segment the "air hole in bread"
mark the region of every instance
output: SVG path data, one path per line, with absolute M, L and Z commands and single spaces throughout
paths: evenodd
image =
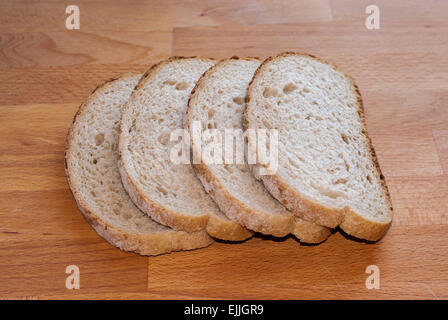
M 266 87 L 263 92 L 263 96 L 266 98 L 273 97 L 278 97 L 280 94 L 280 92 L 278 88 L 272 87 Z
M 167 80 L 162 83 L 165 85 L 170 85 L 172 86 L 176 84 L 176 81 L 172 80 Z
M 95 137 L 95 144 L 98 146 L 102 144 L 104 140 L 104 134 L 102 133 L 98 134 Z
M 270 124 L 267 120 L 263 119 L 262 121 L 266 128 L 270 130 L 271 129 L 272 129 Z
M 167 190 L 166 190 L 162 187 L 160 186 L 158 186 L 155 188 L 165 196 L 169 195 L 168 194 Z
M 132 122 L 131 126 L 129 128 L 128 132 L 130 133 L 135 129 L 136 125 L 136 120 L 135 118 Z
M 245 99 L 244 97 L 235 97 L 233 98 L 233 102 L 235 102 L 237 104 L 242 105 L 244 103 Z
M 188 83 L 186 82 L 181 82 L 177 84 L 175 88 L 177 89 L 175 90 L 186 90 L 188 87 Z
M 97 159 L 93 159 L 93 164 L 97 164 Z
M 334 184 L 343 184 L 347 183 L 347 180 L 343 178 L 341 178 L 337 179 L 335 182 L 334 180 Z
M 157 139 L 159 143 L 163 145 L 167 145 L 168 141 L 169 141 L 169 137 L 168 133 L 164 133 L 160 135 L 159 136 Z
M 297 168 L 301 168 L 300 167 L 294 160 L 289 157 L 288 156 L 288 160 L 291 165 Z
M 286 95 L 287 94 L 299 88 L 298 87 L 298 86 L 293 83 L 289 83 L 284 86 L 283 91 Z
M 217 127 L 217 122 L 215 121 L 209 121 L 207 124 L 207 128 L 210 129 L 216 129 Z
M 343 141 L 347 144 L 349 144 L 348 138 L 346 134 L 345 133 L 341 133 L 341 137 Z
M 310 185 L 316 190 L 320 192 L 323 195 L 327 197 L 335 199 L 339 197 L 343 197 L 346 198 L 346 195 L 343 193 L 339 191 L 330 189 L 326 186 L 311 181 Z
M 369 183 L 373 183 L 372 182 L 370 175 L 366 175 L 368 176 L 366 178 Z

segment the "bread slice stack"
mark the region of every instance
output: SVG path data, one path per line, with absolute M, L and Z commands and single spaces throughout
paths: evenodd
M 136 74 L 110 80 L 96 89 L 80 108 L 75 117 L 68 133 L 65 154 L 65 168 L 68 182 L 80 209 L 86 219 L 98 233 L 109 242 L 123 250 L 136 252 L 145 255 L 156 255 L 173 251 L 199 248 L 211 244 L 212 240 L 205 231 L 200 231 L 189 233 L 182 231 L 175 231 L 154 221 L 136 207 L 127 194 L 122 185 L 117 163 L 118 157 L 118 142 L 119 124 L 122 106 L 127 100 L 142 75 Z
M 294 217 L 292 213 L 272 197 L 263 186 L 250 172 L 248 164 L 236 164 L 236 153 L 232 153 L 233 159 L 232 163 L 216 164 L 209 165 L 204 161 L 192 165 L 205 188 L 221 209 L 228 217 L 246 227 L 257 232 L 281 237 L 293 232 L 302 242 L 315 243 L 321 242 L 327 238 L 330 233 L 330 229 L 311 223 L 307 223 L 298 217 Z M 234 57 L 230 59 L 221 61 L 204 73 L 191 94 L 185 119 L 185 128 L 189 131 L 192 150 L 194 155 L 201 158 L 201 150 L 207 149 L 207 141 L 198 145 L 193 139 L 193 122 L 197 121 L 201 127 L 211 127 L 221 131 L 221 137 L 225 134 L 225 129 L 243 129 L 244 102 L 247 87 L 254 74 L 261 62 L 255 58 L 248 58 L 242 59 Z
M 79 110 L 68 133 L 65 153 L 67 181 L 82 213 L 95 230 L 108 241 L 119 248 L 145 255 L 153 255 L 208 246 L 214 239 L 240 241 L 250 238 L 254 232 L 280 237 L 292 234 L 304 243 L 321 243 L 339 226 L 347 233 L 362 239 L 379 240 L 392 221 L 391 201 L 370 140 L 367 135 L 361 97 L 352 79 L 319 59 L 304 54 L 284 53 L 263 62 L 256 58 L 231 58 L 220 61 L 199 57 L 172 57 L 153 66 L 143 75 L 127 75 L 107 82 L 95 90 Z M 209 163 L 203 159 L 204 152 L 214 140 L 203 136 L 199 141 L 193 138 L 197 127 L 223 138 L 229 128 L 237 133 L 250 129 L 273 129 L 278 131 L 278 168 L 273 171 L 263 162 L 258 148 L 253 148 L 247 136 L 243 136 L 243 158 L 233 154 L 212 155 L 221 161 Z M 247 162 L 251 155 L 256 157 L 256 163 Z
M 253 233 L 237 223 L 228 219 L 205 192 L 200 182 L 195 176 L 190 164 L 174 163 L 170 158 L 171 152 L 179 142 L 170 140 L 171 134 L 182 127 L 182 120 L 191 90 L 201 75 L 215 63 L 212 59 L 195 58 L 171 58 L 152 67 L 142 78 L 124 108 L 121 120 L 119 143 L 119 167 L 125 188 L 138 207 L 153 219 L 176 230 L 191 232 L 206 230 L 213 237 L 224 240 L 239 241 L 247 239 Z

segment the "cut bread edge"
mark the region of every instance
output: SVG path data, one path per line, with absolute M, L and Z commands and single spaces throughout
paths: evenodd
M 137 186 L 133 182 L 124 168 L 121 158 L 118 162 L 119 170 L 122 180 L 122 184 L 133 202 L 138 208 L 154 220 L 161 224 L 168 226 L 175 230 L 182 231 L 193 232 L 205 229 L 208 222 L 208 214 L 198 215 L 184 215 L 164 207 L 143 194 Z
M 258 173 L 263 166 L 259 164 L 254 164 L 249 166 L 252 173 L 256 178 L 261 181 L 270 194 L 297 216 L 307 221 L 331 228 L 337 227 L 342 221 L 344 213 L 344 209 L 333 208 L 320 204 L 297 192 L 291 188 L 276 175 L 258 175 Z
M 122 129 L 126 110 L 130 107 L 127 102 L 123 107 L 122 116 L 120 120 L 119 145 L 118 165 L 123 185 L 132 200 L 138 208 L 150 216 L 154 220 L 175 230 L 190 232 L 196 232 L 205 229 L 210 236 L 218 239 L 230 241 L 242 241 L 251 237 L 253 233 L 237 223 L 223 219 L 213 214 L 207 213 L 200 215 L 186 215 L 171 209 L 165 207 L 157 203 L 143 193 L 133 182 L 123 161 L 123 156 L 122 151 L 125 147 L 125 142 L 124 133 Z M 213 59 L 195 56 L 189 57 L 177 56 L 173 56 L 154 65 L 146 71 L 138 83 L 131 95 L 130 101 L 134 93 L 143 85 L 144 81 L 157 71 L 158 68 L 173 61 L 185 59 L 202 59 L 208 61 L 216 61 Z
M 193 164 L 193 168 L 198 176 L 207 192 L 217 204 L 220 209 L 232 220 L 251 230 L 278 237 L 282 237 L 292 233 L 303 242 L 308 243 L 319 243 L 327 239 L 331 232 L 328 228 L 320 225 L 316 225 L 310 222 L 305 223 L 300 219 L 294 217 L 292 213 L 289 215 L 274 215 L 251 208 L 231 194 L 223 185 L 219 179 L 212 173 L 208 166 L 201 162 L 200 164 Z M 228 59 L 223 59 L 206 71 L 197 82 L 190 95 L 184 120 L 184 127 L 190 132 L 190 115 L 192 108 L 191 102 L 198 90 L 203 86 L 204 79 L 215 70 L 221 63 L 225 63 L 232 60 L 253 60 L 260 61 L 260 58 L 250 57 L 246 57 L 242 58 L 235 56 Z M 197 152 L 194 147 L 195 146 L 192 135 L 190 134 L 190 145 L 193 153 Z M 308 231 L 306 227 L 310 227 Z
M 251 99 L 250 93 L 254 80 L 257 75 L 261 73 L 267 64 L 275 59 L 293 55 L 303 56 L 311 58 L 330 66 L 336 71 L 344 75 L 352 85 L 357 96 L 358 104 L 358 114 L 363 127 L 363 134 L 365 138 L 366 147 L 370 152 L 370 158 L 375 168 L 375 172 L 381 184 L 382 192 L 387 202 L 390 209 L 389 218 L 383 222 L 374 220 L 367 218 L 348 207 L 342 208 L 336 208 L 323 205 L 294 190 L 284 181 L 276 175 L 266 175 L 256 177 L 262 181 L 269 192 L 297 216 L 309 221 L 331 228 L 339 227 L 346 233 L 355 237 L 371 241 L 377 241 L 383 236 L 392 223 L 393 211 L 390 195 L 384 176 L 381 171 L 371 140 L 367 133 L 367 126 L 362 98 L 358 87 L 352 77 L 346 74 L 324 60 L 309 54 L 293 52 L 285 52 L 278 55 L 267 58 L 258 68 L 248 86 L 246 94 L 246 107 Z M 246 108 L 243 119 L 243 124 L 245 129 L 249 128 L 248 109 Z M 251 171 L 255 174 L 262 166 L 260 163 L 252 166 Z
M 298 217 L 295 217 L 294 227 L 291 233 L 295 236 L 302 242 L 310 244 L 317 244 L 322 242 L 326 240 L 332 233 L 332 229 L 318 225 L 318 224 L 304 220 Z
M 320 243 L 326 240 L 331 234 L 331 229 L 311 222 L 305 221 L 300 218 L 293 215 L 281 216 L 276 216 L 251 208 L 228 192 L 222 185 L 218 178 L 211 174 L 208 168 L 202 165 L 194 165 L 196 171 L 206 190 L 222 211 L 231 219 L 254 231 L 278 237 L 283 237 L 289 234 L 295 235 L 301 242 L 308 243 Z
M 290 233 L 293 228 L 293 215 L 277 216 L 272 215 L 252 209 L 232 195 L 225 189 L 221 183 L 209 170 L 205 165 L 194 165 L 197 174 L 208 193 L 217 204 L 220 209 L 231 219 L 251 230 L 278 237 L 282 237 Z
M 205 247 L 213 243 L 213 239 L 210 238 L 207 233 L 202 231 L 193 233 L 169 231 L 151 234 L 132 232 L 116 226 L 113 226 L 91 210 L 76 187 L 71 181 L 71 173 L 68 167 L 67 160 L 68 154 L 74 134 L 73 130 L 79 115 L 82 114 L 98 90 L 105 89 L 115 81 L 124 78 L 139 75 L 138 73 L 130 73 L 109 79 L 94 89 L 85 102 L 81 104 L 73 119 L 67 134 L 65 142 L 64 157 L 64 166 L 67 183 L 80 211 L 85 219 L 99 235 L 112 245 L 122 250 L 134 252 L 143 255 L 148 255 L 153 256 L 175 251 L 190 250 Z

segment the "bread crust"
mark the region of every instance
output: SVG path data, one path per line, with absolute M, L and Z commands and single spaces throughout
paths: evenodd
M 206 190 L 224 213 L 231 219 L 251 230 L 279 237 L 285 236 L 291 233 L 295 234 L 302 242 L 311 243 L 318 243 L 324 241 L 329 236 L 331 232 L 328 228 L 316 225 L 310 228 L 311 223 L 305 223 L 297 222 L 293 215 L 272 215 L 250 207 L 235 197 L 226 189 L 222 183 L 212 172 L 207 165 L 202 162 L 199 164 L 193 164 L 193 168 L 200 179 Z M 234 55 L 232 58 L 220 60 L 217 64 L 206 71 L 197 82 L 190 95 L 187 108 L 184 127 L 190 131 L 192 104 L 191 102 L 197 91 L 201 89 L 207 76 L 215 71 L 219 66 L 232 60 L 261 61 L 259 58 L 250 57 L 240 58 Z M 193 154 L 195 151 L 193 138 L 190 134 L 190 144 Z
M 174 251 L 189 250 L 208 246 L 214 241 L 203 231 L 193 233 L 169 231 L 156 233 L 152 234 L 132 232 L 110 224 L 90 209 L 89 205 L 83 198 L 76 186 L 72 182 L 72 173 L 69 169 L 67 164 L 69 151 L 73 140 L 73 134 L 74 127 L 78 118 L 85 110 L 99 89 L 105 89 L 117 79 L 140 75 L 137 73 L 129 73 L 118 77 L 107 80 L 102 84 L 96 87 L 85 102 L 81 104 L 73 119 L 66 138 L 64 154 L 64 163 L 66 178 L 73 196 L 81 212 L 88 223 L 93 227 L 96 232 L 111 244 L 125 251 L 131 251 L 143 255 L 158 255 Z
M 199 177 L 205 188 L 213 199 L 227 216 L 231 219 L 243 225 L 247 228 L 255 231 L 280 237 L 285 236 L 291 232 L 293 228 L 293 223 L 294 219 L 292 214 L 283 216 L 275 216 L 250 208 L 227 191 L 219 180 L 211 172 L 207 166 L 201 164 L 199 165 L 194 165 L 195 170 Z
M 302 242 L 313 244 L 317 244 L 322 242 L 326 240 L 332 233 L 332 229 L 318 225 L 318 224 L 311 222 L 298 218 L 296 218 L 295 221 L 294 228 L 291 233 L 295 236 Z
M 227 221 L 216 217 L 210 218 L 212 215 L 208 213 L 201 215 L 192 216 L 183 214 L 165 207 L 157 203 L 143 193 L 133 182 L 125 166 L 122 151 L 125 147 L 124 136 L 126 134 L 122 129 L 125 114 L 130 107 L 128 102 L 123 107 L 122 117 L 120 121 L 119 146 L 119 154 L 118 159 L 119 169 L 122 179 L 123 185 L 133 201 L 140 209 L 156 221 L 177 230 L 181 230 L 189 232 L 194 232 L 206 229 L 208 234 L 215 238 L 231 241 L 241 241 L 247 239 L 252 236 L 252 232 L 234 222 Z M 208 58 L 194 56 L 190 57 L 175 56 L 160 62 L 152 66 L 142 77 L 134 90 L 129 101 L 131 101 L 133 94 L 144 84 L 145 80 L 152 76 L 160 67 L 174 61 L 185 59 L 200 59 L 206 61 L 216 61 Z
M 249 126 L 248 111 L 247 107 L 251 97 L 251 90 L 255 79 L 263 70 L 268 63 L 276 59 L 289 56 L 306 56 L 328 65 L 345 76 L 353 86 L 358 99 L 358 114 L 363 127 L 363 132 L 367 149 L 370 150 L 370 157 L 375 169 L 375 173 L 381 183 L 382 192 L 390 208 L 389 219 L 383 222 L 371 220 L 354 211 L 350 207 L 341 208 L 334 208 L 323 205 L 297 192 L 278 176 L 274 174 L 269 176 L 257 176 L 264 184 L 268 191 L 296 215 L 308 221 L 314 222 L 321 225 L 333 228 L 338 226 L 347 233 L 353 236 L 371 241 L 377 241 L 382 237 L 389 227 L 392 221 L 393 211 L 390 195 L 370 138 L 367 133 L 367 127 L 363 103 L 359 89 L 352 78 L 341 71 L 334 66 L 321 59 L 309 54 L 293 52 L 285 52 L 278 55 L 267 58 L 259 67 L 256 71 L 247 89 L 247 101 L 243 121 L 246 130 Z M 257 172 L 261 164 L 252 165 L 251 172 Z

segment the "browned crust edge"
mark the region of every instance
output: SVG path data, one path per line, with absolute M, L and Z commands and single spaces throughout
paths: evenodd
M 206 190 L 224 213 L 231 219 L 251 230 L 265 234 L 273 235 L 278 237 L 282 237 L 290 233 L 295 234 L 302 242 L 311 243 L 318 243 L 323 241 L 329 236 L 331 232 L 328 228 L 316 225 L 312 232 L 305 229 L 305 224 L 296 222 L 292 215 L 284 216 L 274 216 L 249 207 L 231 194 L 226 189 L 221 182 L 211 171 L 206 164 L 202 162 L 199 164 L 193 164 L 193 168 L 200 179 Z M 196 92 L 201 89 L 208 75 L 212 74 L 221 65 L 233 60 L 261 61 L 260 59 L 251 57 L 241 58 L 234 56 L 230 58 L 222 60 L 206 71 L 197 82 L 190 95 L 187 107 L 184 126 L 190 133 L 190 145 L 193 153 L 197 152 L 194 148 L 194 143 L 190 128 L 190 116 L 192 108 L 192 101 L 196 96 Z
M 330 66 L 336 71 L 342 74 L 350 81 L 353 86 L 358 99 L 358 114 L 362 123 L 366 146 L 370 151 L 370 157 L 376 169 L 376 173 L 378 178 L 381 182 L 383 193 L 387 200 L 390 208 L 390 217 L 389 221 L 381 222 L 368 219 L 348 208 L 341 209 L 328 207 L 320 204 L 295 191 L 285 182 L 276 175 L 257 177 L 262 180 L 269 192 L 298 216 L 310 221 L 329 227 L 334 227 L 338 226 L 347 233 L 353 236 L 371 241 L 379 240 L 387 230 L 392 222 L 393 212 L 392 204 L 389 191 L 384 176 L 381 171 L 371 140 L 367 133 L 367 126 L 365 118 L 364 107 L 359 89 L 352 77 L 341 71 L 333 65 L 328 63 L 324 60 L 309 54 L 294 52 L 285 52 L 278 55 L 267 58 L 259 67 L 255 73 L 247 89 L 247 98 L 246 109 L 244 115 L 244 126 L 246 130 L 249 126 L 248 111 L 247 107 L 252 95 L 250 95 L 254 80 L 267 64 L 275 59 L 296 55 L 309 57 Z M 258 164 L 251 169 L 256 171 Z
M 143 255 L 158 255 L 175 251 L 196 249 L 210 245 L 214 241 L 204 232 L 200 232 L 192 233 L 168 231 L 166 233 L 152 234 L 140 234 L 126 230 L 108 223 L 90 209 L 88 204 L 84 201 L 78 190 L 71 181 L 71 173 L 68 167 L 67 160 L 67 156 L 71 146 L 71 142 L 73 138 L 73 131 L 78 117 L 83 113 L 87 106 L 99 90 L 105 89 L 115 81 L 120 79 L 139 75 L 139 73 L 128 73 L 118 77 L 110 78 L 94 89 L 85 102 L 81 104 L 72 121 L 66 137 L 64 155 L 64 168 L 67 182 L 78 207 L 85 219 L 99 235 L 111 244 L 125 251 L 131 251 Z
M 156 72 L 158 68 L 171 62 L 186 59 L 200 59 L 213 62 L 216 60 L 207 58 L 194 56 L 188 57 L 175 56 L 157 63 L 147 70 L 138 83 L 128 102 L 123 107 L 122 116 L 120 122 L 119 145 L 119 169 L 122 179 L 123 185 L 133 201 L 140 209 L 156 221 L 177 230 L 183 230 L 189 232 L 193 232 L 205 229 L 212 237 L 224 240 L 233 241 L 240 241 L 251 237 L 252 233 L 235 223 L 229 224 L 226 220 L 216 217 L 209 219 L 213 215 L 208 214 L 193 216 L 184 215 L 176 211 L 161 206 L 146 195 L 135 185 L 130 176 L 123 161 L 123 156 L 122 151 L 125 147 L 123 125 L 127 111 L 130 107 L 130 103 L 134 94 L 143 86 L 144 82 Z
M 311 244 L 317 244 L 322 242 L 326 240 L 331 234 L 333 230 L 329 228 L 321 226 L 312 222 L 307 221 L 302 219 L 298 217 L 295 217 L 295 225 L 293 230 L 291 233 L 303 242 Z

